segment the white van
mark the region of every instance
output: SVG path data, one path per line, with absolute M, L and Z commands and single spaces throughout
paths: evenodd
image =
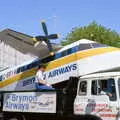
M 77 95 L 74 102 L 74 114 L 79 115 L 93 115 L 97 116 L 103 120 L 119 120 L 120 118 L 120 72 L 109 72 L 107 73 L 99 73 L 88 75 L 81 77 L 78 84 Z

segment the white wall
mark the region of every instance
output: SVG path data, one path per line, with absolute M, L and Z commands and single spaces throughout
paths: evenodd
M 18 50 L 17 50 L 9 45 L 10 44 L 6 44 L 4 40 L 4 42 L 2 41 L 0 41 L 0 66 L 9 67 L 11 67 L 22 64 L 23 63 L 36 57 L 38 56 L 34 56 L 28 53 L 26 53 L 26 54 L 21 52 Z M 17 44 L 17 42 L 13 42 L 13 43 L 16 47 L 16 43 L 18 48 L 23 50 L 24 51 L 25 51 L 23 45 L 21 44 Z

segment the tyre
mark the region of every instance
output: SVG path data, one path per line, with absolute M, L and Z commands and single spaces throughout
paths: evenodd
M 15 116 L 13 112 L 11 116 L 11 114 L 4 114 L 3 116 L 3 120 L 26 120 L 24 116 L 24 115 L 19 114 L 15 114 Z
M 102 119 L 95 116 L 87 115 L 75 115 L 77 116 L 73 117 L 74 119 L 72 120 L 102 120 Z

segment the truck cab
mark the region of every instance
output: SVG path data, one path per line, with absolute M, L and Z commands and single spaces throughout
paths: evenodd
M 99 73 L 88 75 L 81 77 L 78 83 L 77 95 L 76 96 L 74 103 L 74 114 L 77 115 L 81 115 L 96 116 L 104 120 L 115 120 L 115 119 L 119 120 L 120 118 L 120 72 L 106 72 L 102 73 Z

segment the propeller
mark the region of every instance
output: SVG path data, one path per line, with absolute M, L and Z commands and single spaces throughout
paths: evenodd
M 24 40 L 24 38 L 20 36 L 19 37 L 19 33 L 19 32 L 13 31 L 14 30 L 10 30 L 8 29 L 7 35 L 11 37 L 12 37 L 17 40 L 22 41 L 32 46 L 35 45 L 36 46 L 40 44 L 42 40 L 42 44 L 43 42 L 46 46 L 47 44 L 48 50 L 49 48 L 50 55 L 54 56 L 52 55 L 54 55 L 54 51 L 52 47 L 52 45 L 50 41 L 50 40 L 59 38 L 59 34 L 51 34 L 49 35 L 48 33 L 47 26 L 44 19 L 43 21 L 42 19 L 41 23 L 43 31 L 45 35 L 43 36 L 44 35 L 40 36 L 41 35 L 33 37 L 29 36 L 28 35 L 28 39 L 33 39 L 30 41 Z M 20 34 L 23 34 L 24 37 L 24 34 L 23 33 L 20 33 Z M 17 34 L 18 33 L 18 36 Z
M 47 44 L 50 54 L 50 55 L 54 55 L 54 51 L 51 44 L 50 40 L 52 39 L 56 39 L 59 38 L 59 34 L 50 34 L 49 36 L 47 26 L 45 22 L 45 20 L 41 20 L 41 23 L 43 31 L 45 35 L 43 36 L 37 36 L 33 38 L 34 42 L 35 40 L 36 42 L 35 46 L 39 44 L 41 42 L 39 41 L 43 41 Z

